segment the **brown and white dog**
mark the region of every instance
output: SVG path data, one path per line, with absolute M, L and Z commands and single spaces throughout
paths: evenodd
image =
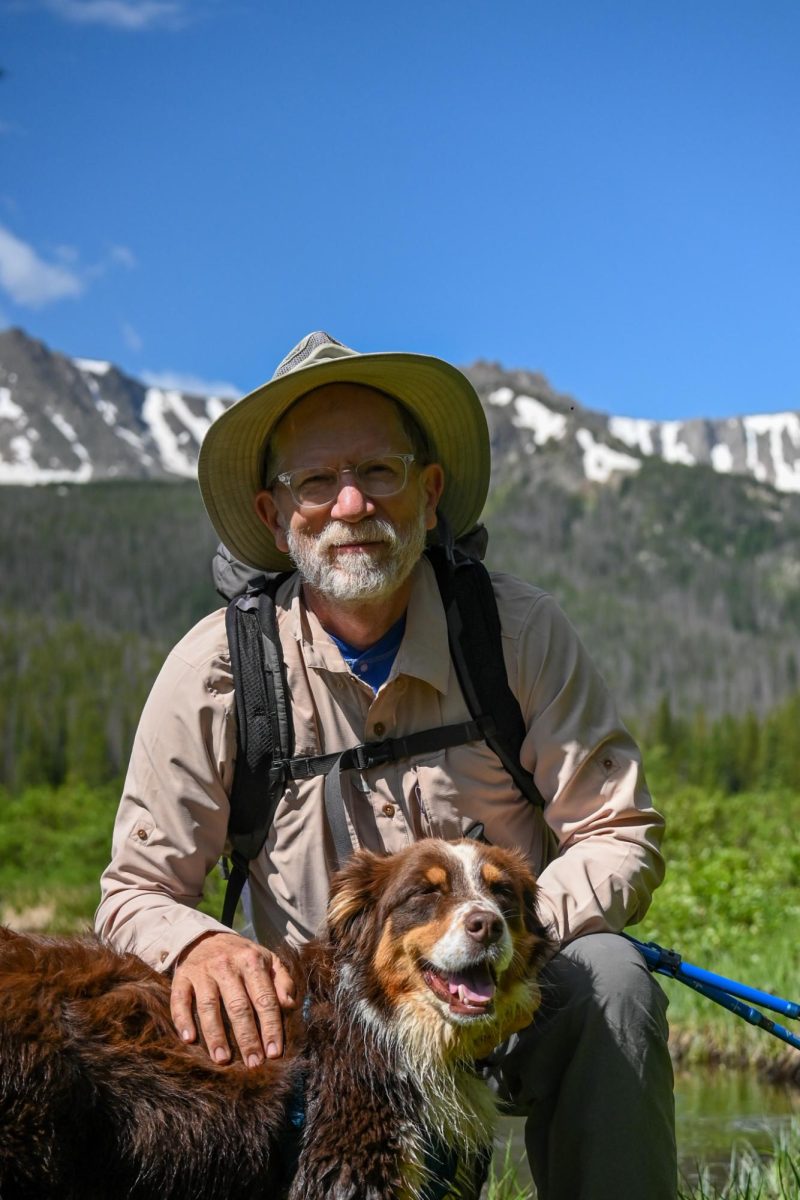
M 307 996 L 303 1008 L 286 1015 L 286 1054 L 255 1069 L 214 1065 L 201 1047 L 180 1044 L 169 1017 L 169 982 L 132 955 L 118 955 L 91 939 L 56 939 L 0 931 L 0 1194 L 3 1200 L 201 1200 L 234 1196 L 315 1200 L 408 1200 L 437 1193 L 433 1176 L 444 1158 L 458 1159 L 461 1184 L 473 1173 L 476 1159 L 491 1143 L 495 1103 L 473 1062 L 532 1018 L 539 1000 L 535 974 L 550 947 L 535 914 L 535 883 L 521 855 L 468 840 L 453 843 L 427 839 L 390 858 L 359 851 L 333 881 L 325 931 L 291 960 L 298 990 Z

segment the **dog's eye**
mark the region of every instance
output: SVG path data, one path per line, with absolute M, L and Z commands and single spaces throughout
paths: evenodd
M 510 883 L 506 883 L 502 881 L 498 881 L 491 884 L 489 890 L 493 897 L 504 910 L 517 909 L 518 904 L 518 900 L 515 889 Z
M 417 885 L 414 890 L 413 895 L 424 896 L 438 895 L 442 893 L 442 888 L 440 884 L 426 881 Z
M 441 886 L 427 881 L 421 881 L 410 886 L 397 895 L 390 907 L 391 911 L 406 909 L 413 910 L 422 906 L 428 908 L 441 897 Z

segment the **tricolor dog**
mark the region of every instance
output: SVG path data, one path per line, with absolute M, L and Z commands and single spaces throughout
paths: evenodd
M 385 858 L 360 850 L 333 880 L 326 925 L 319 938 L 288 959 L 304 1003 L 286 1016 L 286 1054 L 255 1069 L 212 1064 L 202 1047 L 180 1044 L 170 1019 L 169 982 L 131 955 L 118 955 L 91 939 L 57 939 L 0 931 L 0 1196 L 5 1200 L 198 1200 L 284 1196 L 293 1200 L 403 1200 L 442 1194 L 435 1177 L 454 1174 L 466 1190 L 478 1158 L 491 1144 L 495 1102 L 473 1063 L 533 1017 L 539 998 L 535 973 L 550 948 L 535 912 L 536 884 L 521 855 L 468 840 L 452 843 L 431 839 Z

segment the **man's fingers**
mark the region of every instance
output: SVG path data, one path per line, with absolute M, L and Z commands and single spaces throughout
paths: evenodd
M 215 985 L 210 988 L 206 985 L 202 992 L 198 989 L 196 993 L 196 1009 L 201 1031 L 210 1056 L 217 1064 L 229 1061 L 231 1053 L 222 1019 L 220 1005 L 220 994 Z
M 230 988 L 223 986 L 222 998 L 232 1031 L 243 1060 L 249 1066 L 259 1066 L 263 1061 L 265 1050 L 259 1030 L 254 1000 L 246 988 L 246 981 L 238 978 Z
M 272 955 L 272 976 L 276 994 L 281 1008 L 295 1008 L 297 1003 L 295 983 L 289 972 L 277 957 Z
M 269 1058 L 279 1057 L 283 1052 L 283 1026 L 280 997 L 277 992 L 270 964 L 266 958 L 260 957 L 258 961 L 250 963 L 244 977 L 248 992 L 249 1001 L 257 1018 L 260 1031 L 260 1046 Z
M 173 981 L 170 997 L 170 1007 L 173 1023 L 182 1041 L 189 1043 L 195 1041 L 197 1037 L 197 1031 L 193 1017 L 193 1002 L 194 992 L 190 982 L 181 977 L 176 977 Z
M 265 1056 L 276 1059 L 284 1052 L 282 1009 L 296 1007 L 296 990 L 291 975 L 276 955 L 246 941 L 238 935 L 214 934 L 200 940 L 186 952 L 175 971 L 171 1002 L 172 1019 L 185 1042 L 196 1039 L 198 1025 L 209 1054 L 216 1062 L 227 1062 L 231 1056 L 230 1037 L 226 1035 L 225 1018 L 244 1062 L 251 1067 L 259 1065 Z

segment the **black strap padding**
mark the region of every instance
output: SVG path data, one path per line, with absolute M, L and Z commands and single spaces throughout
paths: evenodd
M 474 718 L 479 719 L 491 712 L 494 728 L 485 739 L 525 798 L 537 807 L 544 808 L 545 802 L 530 773 L 520 763 L 520 753 L 526 730 L 520 706 L 509 685 L 502 649 L 502 633 L 495 595 L 489 573 L 482 563 L 455 552 L 451 554 L 434 546 L 426 552 L 434 568 L 446 615 L 451 655 L 467 705 Z
M 230 869 L 223 908 L 222 922 L 231 926 L 238 901 L 249 873 L 248 863 L 260 852 L 268 834 L 287 779 L 281 765 L 293 752 L 293 727 L 288 704 L 284 665 L 280 648 L 275 610 L 275 595 L 286 574 L 266 577 L 264 590 L 257 594 L 238 597 L 229 604 L 226 613 L 226 626 L 234 683 L 237 723 L 237 752 L 230 798 L 228 840 L 232 848 Z

